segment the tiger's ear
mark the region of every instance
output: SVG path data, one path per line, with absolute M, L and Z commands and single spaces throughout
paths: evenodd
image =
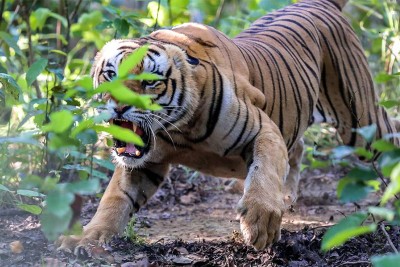
M 195 66 L 199 64 L 199 60 L 198 59 L 187 54 L 183 49 L 176 46 L 170 45 L 166 45 L 167 51 L 175 66 L 179 69 L 183 67 L 185 63 L 185 61 L 191 65 Z

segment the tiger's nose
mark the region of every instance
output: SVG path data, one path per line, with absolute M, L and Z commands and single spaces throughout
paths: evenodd
M 125 113 L 130 107 L 131 106 L 122 105 L 124 106 L 118 106 L 114 108 L 114 111 L 119 115 L 121 115 Z

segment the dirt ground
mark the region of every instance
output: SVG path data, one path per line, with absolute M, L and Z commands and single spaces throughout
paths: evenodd
M 107 247 L 94 250 L 91 258 L 86 255 L 77 256 L 55 251 L 54 245 L 46 240 L 40 229 L 37 217 L 14 210 L 4 210 L 0 212 L 0 266 L 121 266 L 125 267 L 166 266 L 299 266 L 370 266 L 369 256 L 392 251 L 383 233 L 379 232 L 353 239 L 344 245 L 325 254 L 319 251 L 322 236 L 328 227 L 348 214 L 366 205 L 378 203 L 375 195 L 362 203 L 342 205 L 337 201 L 335 189 L 336 183 L 344 174 L 343 169 L 334 167 L 327 170 L 303 170 L 298 201 L 291 211 L 287 211 L 284 217 L 281 241 L 269 248 L 258 252 L 242 243 L 239 228 L 239 224 L 236 220 L 235 206 L 241 195 L 228 190 L 230 180 L 207 177 L 200 174 L 177 167 L 171 174 L 169 179 L 149 202 L 137 215 L 135 224 L 136 236 L 141 242 L 133 242 L 125 237 L 115 237 Z M 98 199 L 86 198 L 81 219 L 83 225 L 87 223 L 93 215 L 98 205 Z M 392 227 L 389 234 L 399 250 L 400 234 L 398 229 Z

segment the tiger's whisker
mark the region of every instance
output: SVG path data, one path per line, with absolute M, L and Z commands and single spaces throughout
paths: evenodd
M 155 118 L 152 118 L 153 121 L 157 122 L 166 133 L 169 137 L 169 138 L 171 141 L 173 145 L 175 150 L 176 150 L 176 147 L 172 137 L 171 136 L 163 124 Z M 153 113 L 152 115 L 154 115 Z
M 170 122 L 164 118 L 163 118 L 160 116 L 152 113 L 149 115 L 155 116 L 157 118 L 161 119 L 167 123 L 171 125 L 175 128 L 181 133 L 183 132 L 174 124 Z

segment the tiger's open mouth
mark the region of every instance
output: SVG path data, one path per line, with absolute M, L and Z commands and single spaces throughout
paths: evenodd
M 142 147 L 131 143 L 127 143 L 120 140 L 114 138 L 114 149 L 118 156 L 123 156 L 136 158 L 140 158 L 148 152 L 150 144 L 149 143 L 150 140 L 149 137 L 143 129 L 136 124 L 130 121 L 122 119 L 114 119 L 110 122 L 116 125 L 130 130 L 140 136 L 143 141 L 145 145 Z

